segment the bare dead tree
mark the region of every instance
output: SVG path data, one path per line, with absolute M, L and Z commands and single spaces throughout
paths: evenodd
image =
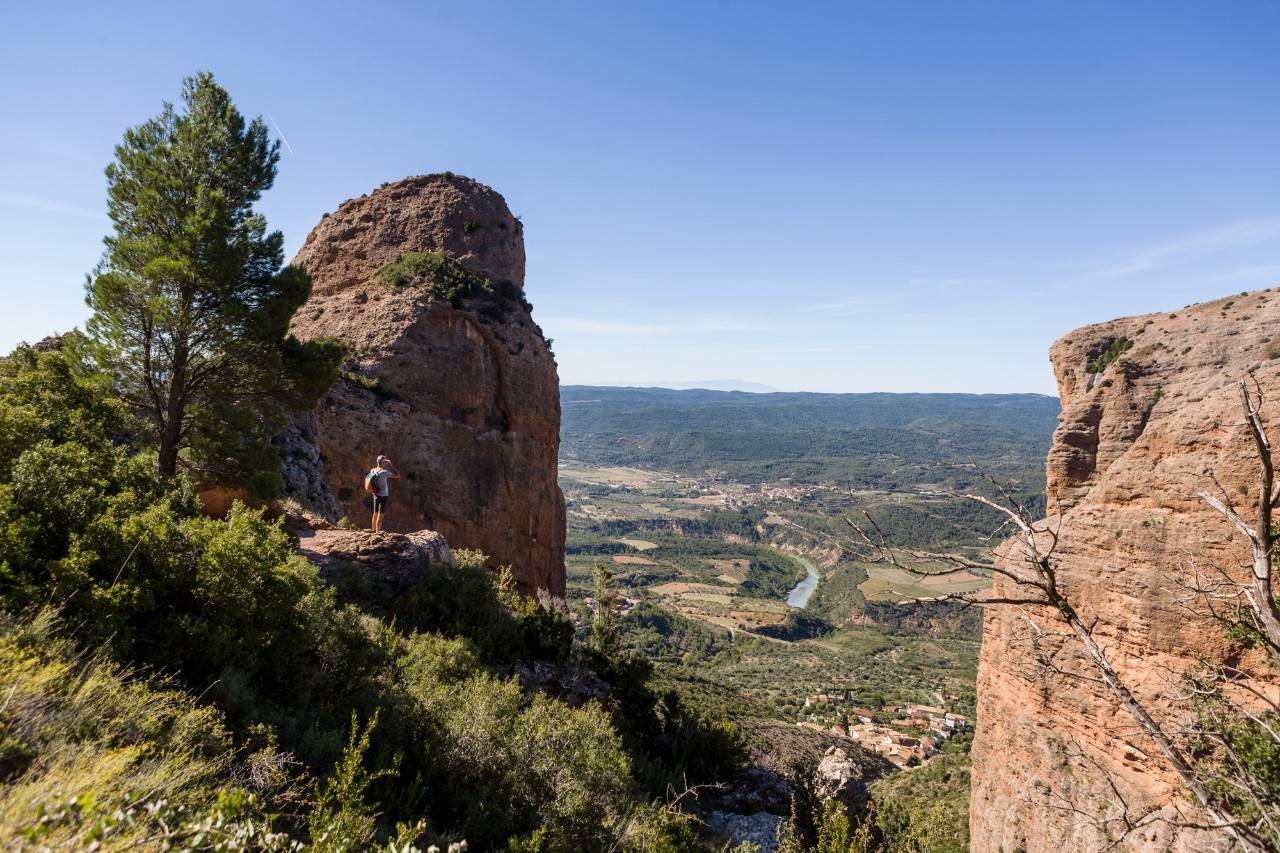
M 1275 545 L 1273 526 L 1273 510 L 1280 497 L 1280 484 L 1276 484 L 1272 451 L 1261 416 L 1261 410 L 1265 400 L 1261 387 L 1251 372 L 1252 390 L 1248 381 L 1241 380 L 1238 384 L 1246 424 L 1250 432 L 1259 461 L 1258 498 L 1254 524 L 1249 524 L 1232 503 L 1227 491 L 1215 481 L 1219 495 L 1201 490 L 1199 497 L 1229 520 L 1249 542 L 1252 556 L 1250 581 L 1242 584 L 1234 583 L 1229 576 L 1217 585 L 1214 592 L 1219 595 L 1234 588 L 1245 605 L 1244 611 L 1258 639 L 1267 649 L 1275 666 L 1280 670 L 1280 609 L 1273 591 L 1273 564 Z
M 1000 483 L 985 474 L 981 476 L 1001 495 L 999 501 L 975 493 L 949 493 L 954 497 L 985 505 L 1004 517 L 999 533 L 1006 529 L 1012 532 L 1004 547 L 1009 549 L 1003 561 L 980 562 L 958 554 L 892 547 L 870 513 L 862 512 L 863 524 L 852 518 L 845 519 L 877 559 L 919 576 L 947 573 L 960 569 L 987 571 L 1008 581 L 1008 592 L 986 596 L 956 592 L 939 598 L 985 607 L 1008 606 L 1032 609 L 1026 617 L 1038 633 L 1044 634 L 1032 614 L 1043 610 L 1066 625 L 1065 633 L 1074 638 L 1092 663 L 1096 679 L 1079 672 L 1070 675 L 1101 682 L 1159 750 L 1208 818 L 1193 825 L 1197 828 L 1220 832 L 1244 850 L 1261 852 L 1274 849 L 1268 839 L 1268 833 L 1235 817 L 1223 807 L 1221 797 L 1215 796 L 1198 770 L 1196 760 L 1155 717 L 1124 681 L 1095 635 L 1097 620 L 1086 622 L 1059 583 L 1056 553 L 1060 540 L 1060 520 L 1033 520 L 1027 511 Z M 1251 426 L 1261 449 L 1267 450 L 1262 474 L 1268 497 L 1264 502 L 1268 533 L 1260 534 L 1239 522 L 1256 537 L 1253 541 L 1270 545 L 1269 525 L 1273 477 L 1269 451 L 1254 408 L 1246 402 L 1246 412 L 1252 412 Z M 1255 579 L 1261 574 L 1260 564 L 1265 566 L 1269 585 L 1270 553 L 1262 564 L 1255 558 Z M 1149 815 L 1133 823 L 1132 830 L 1151 821 Z M 942 565 L 944 570 L 921 568 Z M 1270 603 L 1270 586 L 1265 600 Z

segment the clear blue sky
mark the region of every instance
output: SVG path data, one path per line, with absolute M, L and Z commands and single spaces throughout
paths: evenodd
M 293 253 L 323 212 L 390 179 L 443 169 L 468 174 L 499 189 L 526 225 L 529 298 L 555 347 L 565 383 L 643 384 L 733 377 L 789 390 L 1053 391 L 1046 351 L 1051 340 L 1082 324 L 1280 283 L 1280 3 L 1177 3 L 489 3 L 4 3 L 0 13 L 0 267 L 0 347 L 82 323 L 82 277 L 96 262 L 105 230 L 103 170 L 121 133 L 176 98 L 183 75 L 210 68 L 248 114 L 269 114 L 292 146 L 262 207 Z

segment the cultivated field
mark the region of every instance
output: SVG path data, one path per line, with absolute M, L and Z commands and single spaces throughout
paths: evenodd
M 918 575 L 895 566 L 873 565 L 867 567 L 868 579 L 858 587 L 867 599 L 879 601 L 901 601 L 917 599 L 928 599 L 956 593 L 970 593 L 989 588 L 992 580 L 962 570 L 943 574 Z
M 630 555 L 614 555 L 611 560 L 616 564 L 624 566 L 630 565 L 653 566 L 658 564 L 655 561 L 642 557 Z

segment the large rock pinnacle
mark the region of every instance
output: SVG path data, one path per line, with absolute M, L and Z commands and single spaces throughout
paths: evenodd
M 495 565 L 510 565 L 523 588 L 564 594 L 564 503 L 556 481 L 560 412 L 556 363 L 523 295 L 525 257 L 521 225 L 497 192 L 469 178 L 447 174 L 407 178 L 345 203 L 316 226 L 293 262 L 311 273 L 314 295 L 296 314 L 292 330 L 302 339 L 333 336 L 348 345 L 352 353 L 342 378 L 318 405 L 313 422 L 297 422 L 291 443 L 313 441 L 321 463 L 318 469 L 286 470 L 286 491 L 331 514 L 336 510 L 363 525 L 371 518 L 361 481 L 380 453 L 390 457 L 403 477 L 392 484 L 386 528 L 405 532 L 427 528 L 441 532 L 454 548 L 483 550 Z M 285 459 L 307 460 L 316 456 L 286 446 Z M 331 495 L 314 495 L 319 479 Z

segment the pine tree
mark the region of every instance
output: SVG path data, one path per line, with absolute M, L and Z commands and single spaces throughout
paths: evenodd
M 618 623 L 617 606 L 619 597 L 616 584 L 611 571 L 603 561 L 597 561 L 593 570 L 596 602 L 591 625 L 591 634 L 587 644 L 591 649 L 607 659 L 611 659 L 617 656 L 622 648 L 618 634 Z
M 261 497 L 271 496 L 279 486 L 279 457 L 269 440 L 285 426 L 287 411 L 309 408 L 333 381 L 343 350 L 334 342 L 302 343 L 287 333 L 291 317 L 310 294 L 310 280 L 303 270 L 283 266 L 283 239 L 252 206 L 274 182 L 279 154 L 260 117 L 247 124 L 227 93 L 206 71 L 184 80 L 181 112 L 167 102 L 158 116 L 126 132 L 107 171 L 109 213 L 115 232 L 105 239 L 105 256 L 87 283 L 87 301 L 94 314 L 87 325 L 91 354 L 153 431 L 159 476 L 172 477 L 181 467 L 193 470 L 202 481 L 242 484 Z

